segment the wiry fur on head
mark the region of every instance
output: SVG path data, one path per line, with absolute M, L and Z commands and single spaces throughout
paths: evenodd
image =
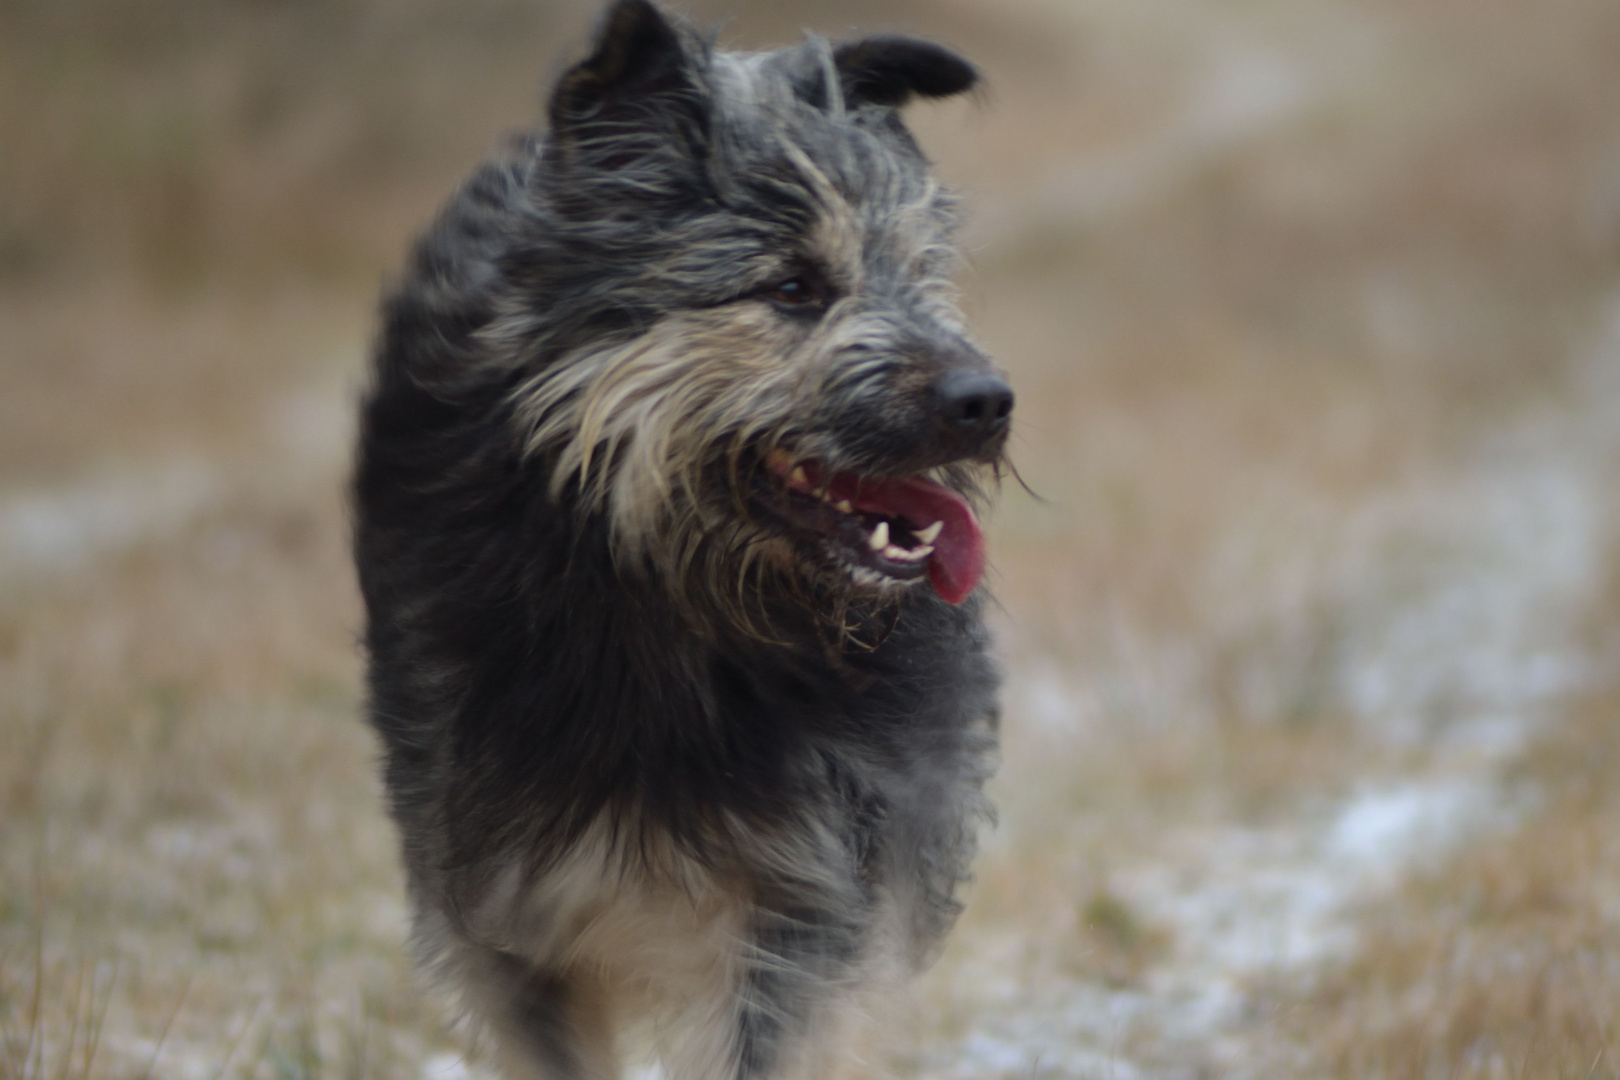
M 485 360 L 517 374 L 508 403 L 527 453 L 546 467 L 551 495 L 604 518 L 623 571 L 650 570 L 676 591 L 741 613 L 761 587 L 848 586 L 847 574 L 806 582 L 824 568 L 801 558 L 753 505 L 776 479 L 762 465 L 773 450 L 870 475 L 914 474 L 946 464 L 930 459 L 927 384 L 943 363 L 984 362 L 963 333 L 953 294 L 955 201 L 935 180 L 894 109 L 911 84 L 883 67 L 882 42 L 839 50 L 813 35 L 795 49 L 763 54 L 721 54 L 678 24 L 668 36 L 616 44 L 567 76 L 552 100 L 553 140 L 525 166 L 523 227 L 501 262 L 507 272 L 496 318 L 476 334 Z M 826 295 L 825 310 L 785 315 L 759 294 L 796 274 L 809 276 Z M 913 75 L 923 93 L 957 90 L 972 70 L 939 73 L 893 45 L 930 76 Z M 941 468 L 939 477 L 974 495 L 971 469 Z

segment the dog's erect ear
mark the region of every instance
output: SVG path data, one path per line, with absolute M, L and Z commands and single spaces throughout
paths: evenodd
M 980 79 L 977 70 L 957 53 L 933 43 L 905 36 L 879 35 L 835 46 L 833 55 L 840 77 L 846 102 L 852 106 L 863 102 L 898 107 L 907 103 L 914 94 L 932 98 L 946 97 L 969 90 Z
M 596 136 L 608 137 L 637 132 L 691 133 L 690 124 L 704 122 L 696 53 L 702 47 L 691 34 L 676 25 L 648 0 L 615 0 L 599 24 L 591 55 L 565 72 L 552 94 L 548 109 L 553 141 L 565 148 Z

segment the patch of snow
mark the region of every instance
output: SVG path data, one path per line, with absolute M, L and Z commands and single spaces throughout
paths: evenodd
M 80 480 L 53 488 L 0 493 L 0 581 L 46 572 L 71 571 L 93 560 L 173 535 L 220 504 L 228 480 L 214 464 L 194 457 L 176 457 L 140 465 L 110 463 Z M 264 418 L 271 436 L 280 445 L 282 456 L 258 467 L 284 473 L 297 484 L 308 484 L 310 470 L 326 470 L 346 464 L 356 429 L 353 394 L 333 387 L 312 387 L 291 394 L 275 403 Z
M 1021 693 L 1027 697 L 1027 715 L 1040 727 L 1061 734 L 1071 734 L 1082 726 L 1081 708 L 1076 696 L 1065 684 L 1060 674 L 1052 666 L 1048 665 L 1031 671 L 1021 679 Z
M 1049 1008 L 1030 1008 L 1027 994 L 1015 990 L 1009 1008 L 987 1010 L 976 1020 L 975 1029 L 961 1041 L 924 1062 L 918 1074 L 921 1080 L 986 1080 L 993 1077 L 1041 1078 L 1078 1077 L 1136 1080 L 1147 1075 L 1130 1060 L 1123 1047 L 1127 1036 L 1157 1004 L 1145 993 L 1079 985 Z
M 115 470 L 54 490 L 16 493 L 0 499 L 0 575 L 20 576 L 35 572 L 74 568 L 93 557 L 128 549 L 140 543 L 172 533 L 214 506 L 224 488 L 217 473 L 201 460 L 176 459 L 143 470 Z
M 474 1080 L 474 1073 L 463 1054 L 445 1052 L 432 1055 L 423 1061 L 421 1072 L 422 1080 Z
M 1413 782 L 1363 792 L 1345 805 L 1327 830 L 1322 852 L 1326 862 L 1344 867 L 1369 880 L 1394 878 L 1425 855 L 1445 852 L 1473 827 L 1498 813 L 1494 789 L 1481 778 L 1434 782 Z
M 1575 615 L 1590 593 L 1599 563 L 1605 501 L 1585 449 L 1569 446 L 1562 419 L 1549 418 L 1504 435 L 1483 449 L 1471 474 L 1448 481 L 1438 478 L 1394 498 L 1402 506 L 1384 511 L 1412 523 L 1391 533 L 1374 555 L 1380 564 L 1363 572 L 1362 602 L 1354 606 L 1341 672 L 1348 699 L 1365 724 L 1399 743 L 1430 742 L 1440 736 L 1460 745 L 1474 743 L 1506 752 L 1533 728 L 1547 704 L 1579 683 L 1587 673 L 1574 641 Z

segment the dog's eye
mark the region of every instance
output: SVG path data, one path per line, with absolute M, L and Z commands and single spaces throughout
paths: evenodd
M 795 304 L 810 303 L 813 298 L 813 293 L 810 287 L 803 279 L 793 278 L 778 284 L 770 290 L 769 297 L 782 303 Z
M 766 288 L 760 294 L 765 298 L 781 305 L 801 308 L 825 305 L 825 292 L 810 278 L 803 276 L 797 276 L 777 283 Z

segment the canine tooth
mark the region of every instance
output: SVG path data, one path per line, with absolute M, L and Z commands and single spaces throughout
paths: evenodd
M 794 483 L 809 484 L 808 476 L 804 467 L 801 465 L 793 468 L 789 477 L 790 481 Z
M 889 527 L 887 521 L 880 521 L 870 534 L 868 544 L 872 550 L 880 552 L 889 546 Z
M 910 550 L 910 556 L 914 559 L 920 559 L 925 558 L 933 553 L 935 549 L 932 545 L 924 545 Z
M 848 500 L 842 500 L 834 504 L 834 508 L 840 512 L 846 514 L 852 514 L 854 510 L 852 503 Z
M 937 521 L 924 529 L 916 532 L 916 538 L 921 545 L 931 545 L 936 540 L 943 528 L 943 521 Z

